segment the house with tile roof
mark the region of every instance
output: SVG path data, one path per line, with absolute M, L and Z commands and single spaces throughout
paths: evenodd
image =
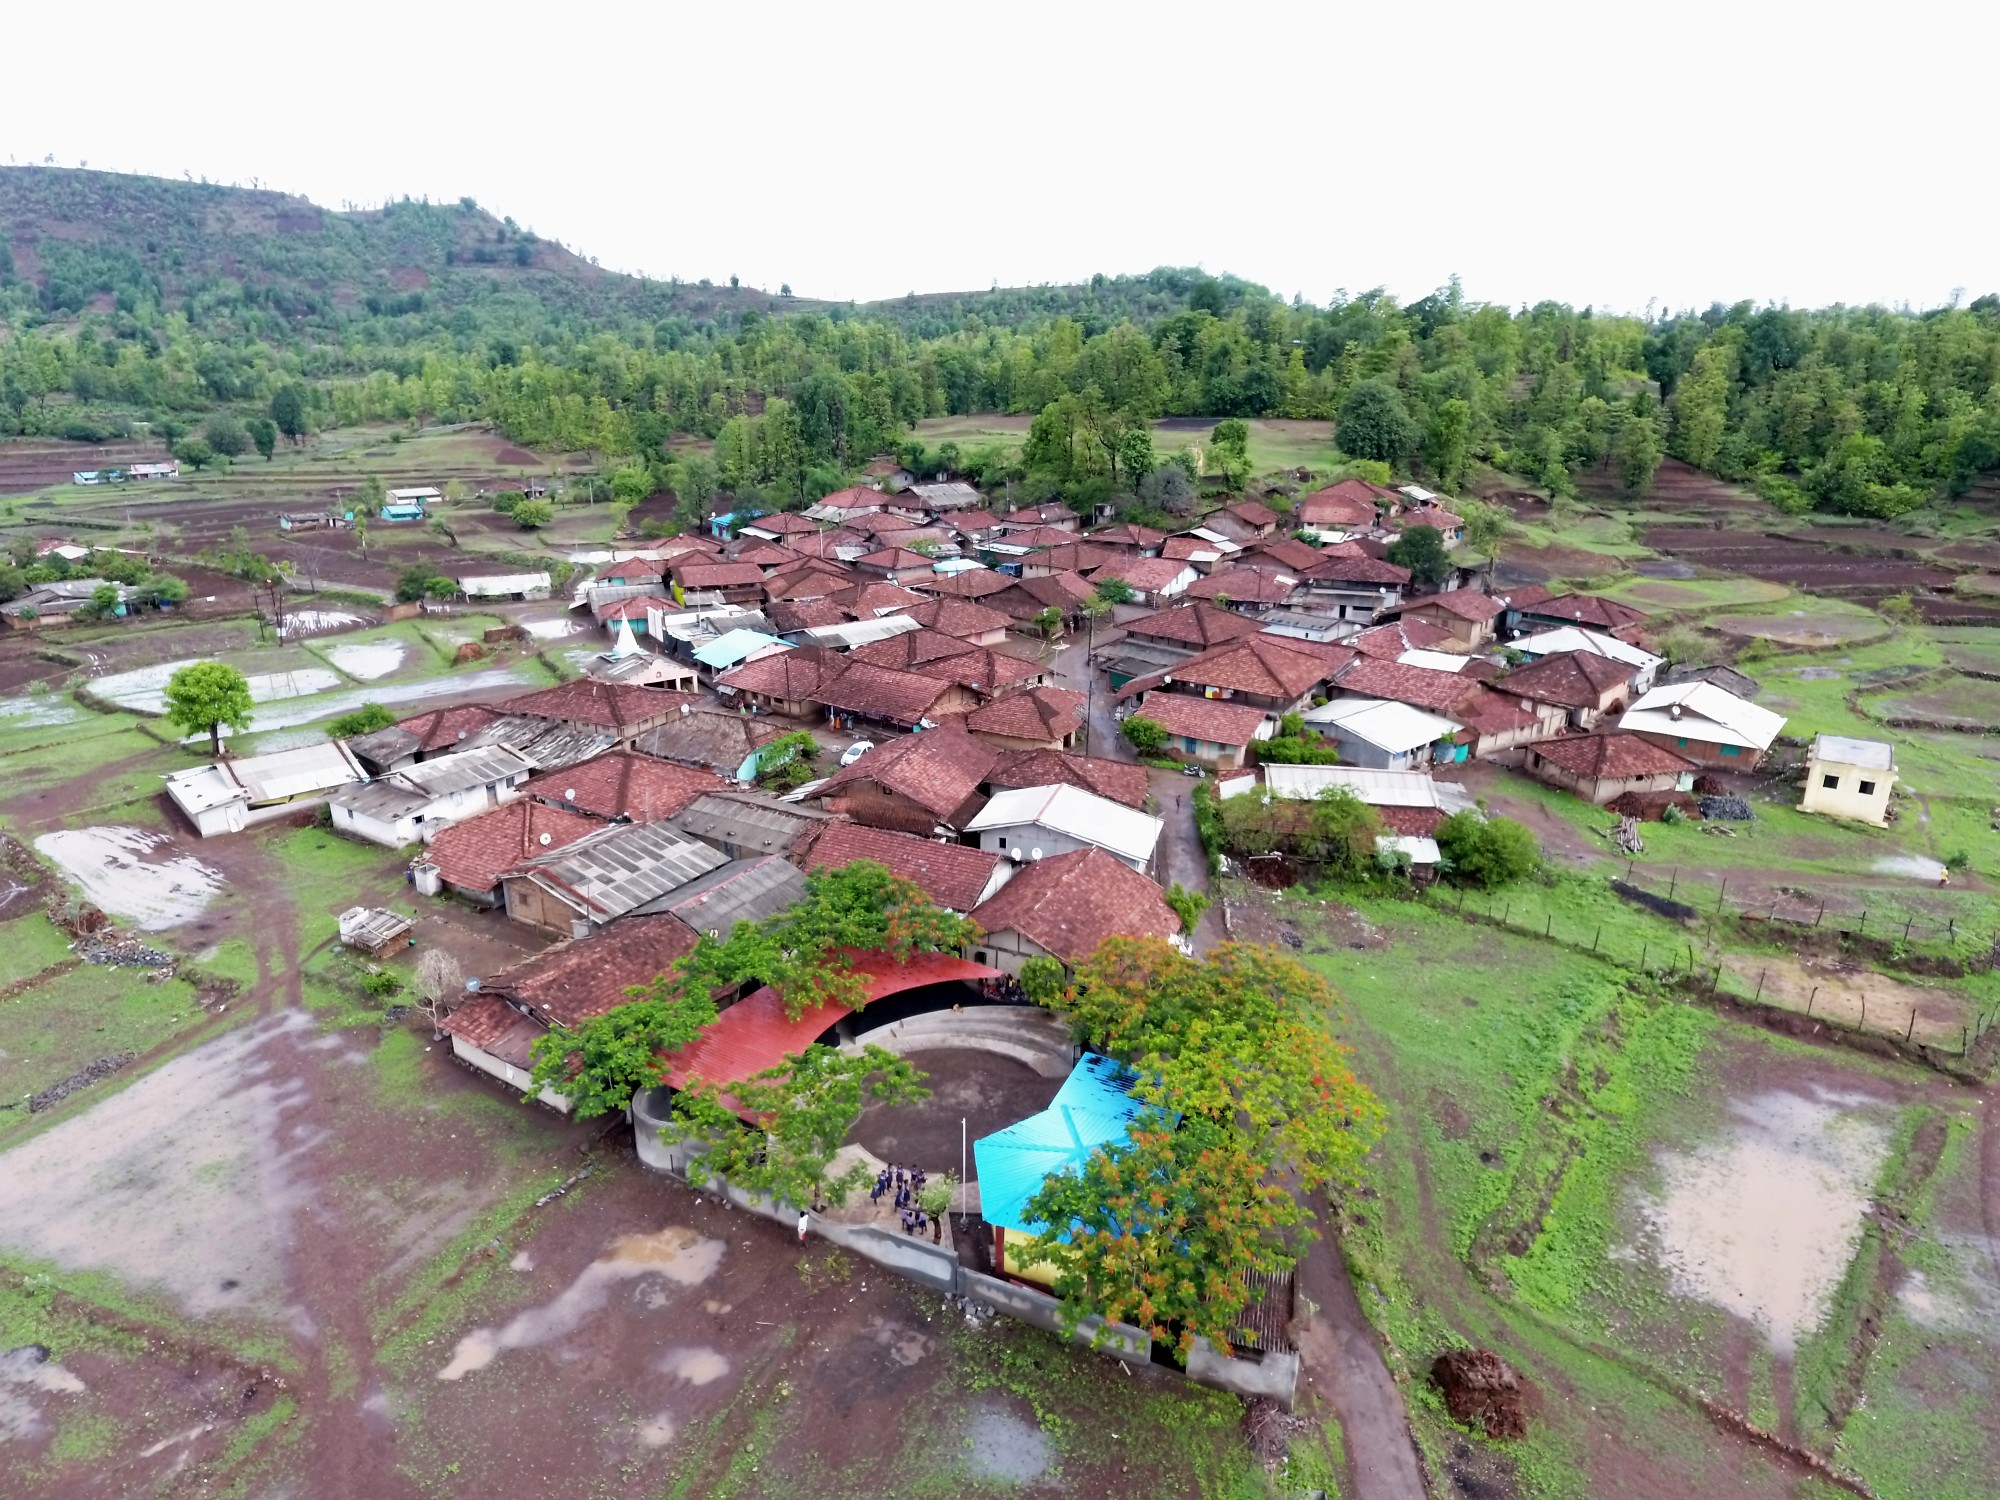
M 1354 653 L 1338 645 L 1321 645 L 1259 632 L 1223 643 L 1195 657 L 1169 666 L 1160 683 L 1161 687 L 1261 708 L 1274 724 L 1283 714 L 1303 709 L 1344 668 L 1356 659 Z M 1129 694 L 1137 684 L 1130 684 L 1122 691 Z
M 950 658 L 969 655 L 983 649 L 958 637 L 919 626 L 915 629 L 855 647 L 850 654 L 850 660 L 902 671 L 921 671 L 934 664 Z
M 1407 568 L 1361 553 L 1330 550 L 1298 573 L 1299 584 L 1293 600 L 1297 605 L 1364 628 L 1402 604 L 1410 576 Z
M 510 711 L 486 705 L 463 705 L 414 715 L 386 728 L 350 738 L 343 742 L 368 774 L 377 776 L 416 764 L 428 758 L 462 749 L 469 738 L 509 715 Z
M 858 860 L 870 860 L 913 882 L 933 904 L 966 915 L 1008 880 L 1015 868 L 1000 855 L 959 844 L 848 822 L 829 825 L 814 842 L 805 859 L 807 870 L 843 868 Z
M 1529 774 L 1601 806 L 1629 792 L 1685 791 L 1691 787 L 1696 769 L 1694 763 L 1635 734 L 1610 731 L 1558 737 L 1542 741 L 1528 748 L 1524 765 Z
M 989 569 L 978 569 L 948 575 L 938 574 L 921 581 L 921 592 L 929 596 L 968 599 L 991 604 L 991 597 L 1013 586 L 1016 580 Z
M 845 727 L 882 728 L 906 731 L 940 723 L 946 717 L 971 710 L 981 698 L 964 684 L 940 676 L 883 668 L 850 659 L 841 672 L 824 679 L 812 698 L 824 711 L 829 722 Z
M 742 535 L 789 543 L 789 537 L 802 534 L 816 534 L 819 528 L 816 522 L 799 513 L 776 512 L 756 519 L 740 528 Z
M 922 627 L 979 646 L 996 646 L 1005 640 L 1010 622 L 1009 617 L 987 605 L 968 599 L 936 596 L 903 612 Z
M 1259 707 L 1245 703 L 1231 703 L 1184 693 L 1157 690 L 1146 692 L 1134 713 L 1161 725 L 1170 735 L 1166 750 L 1172 756 L 1224 769 L 1240 768 L 1246 763 L 1252 745 L 1271 737 L 1273 720 Z
M 1457 645 L 1451 632 L 1423 620 L 1411 619 L 1394 619 L 1346 638 L 1342 643 L 1359 654 L 1379 659 L 1394 661 L 1413 650 L 1452 650 Z
M 542 803 L 608 822 L 647 823 L 670 817 L 700 795 L 734 786 L 711 772 L 690 768 L 633 751 L 608 752 L 585 763 L 532 777 L 523 787 L 524 794 Z
M 1135 678 L 1167 670 L 1172 664 L 1199 656 L 1210 649 L 1258 633 L 1258 621 L 1197 601 L 1150 613 L 1122 623 L 1122 635 L 1100 647 L 1094 663 L 1110 672 L 1113 689 L 1120 689 Z
M 891 499 L 881 491 L 863 486 L 843 489 L 824 496 L 804 512 L 807 516 L 817 520 L 841 522 L 854 515 L 883 511 Z
M 1356 478 L 1347 478 L 1301 498 L 1295 508 L 1295 518 L 1301 526 L 1317 530 L 1358 530 L 1376 526 L 1379 513 L 1400 502 L 1395 492 Z
M 800 719 L 817 718 L 822 710 L 816 693 L 831 678 L 846 670 L 847 661 L 840 653 L 817 647 L 803 647 L 767 655 L 719 675 L 715 686 L 724 705 L 746 704 L 752 711 Z
M 691 555 L 675 560 L 667 566 L 671 580 L 684 594 L 712 595 L 729 603 L 754 603 L 764 597 L 765 571 L 755 563 L 722 561 Z
M 924 595 L 883 579 L 855 581 L 826 596 L 853 619 L 865 619 L 905 611 L 923 602 Z
M 1569 728 L 1587 732 L 1594 729 L 1609 716 L 1620 712 L 1634 698 L 1633 683 L 1637 670 L 1636 665 L 1584 650 L 1551 654 L 1516 668 L 1491 684 L 1495 691 L 1523 700 L 1527 706 L 1558 710 Z
M 1115 936 L 1172 938 L 1181 933 L 1181 923 L 1155 882 L 1100 848 L 1083 848 L 1023 863 L 1010 880 L 970 914 L 986 933 L 974 957 L 1017 977 L 1027 959 L 1047 956 L 1071 968 L 1089 958 L 1108 939 Z
M 1185 592 L 1189 598 L 1204 601 L 1252 616 L 1285 606 L 1292 600 L 1300 582 L 1295 573 L 1274 563 L 1245 562 L 1221 568 L 1191 583 Z
M 1004 695 L 966 715 L 963 723 L 969 734 L 1002 750 L 1069 749 L 1082 731 L 1086 694 L 1049 686 L 1038 686 Z
M 900 584 L 904 584 L 930 576 L 934 573 L 934 558 L 894 544 L 865 554 L 855 560 L 854 567 L 858 573 Z
M 520 861 L 500 876 L 509 918 L 558 934 L 580 936 L 611 923 L 728 862 L 728 856 L 664 822 L 610 824 L 562 848 L 547 850 Z
M 500 876 L 508 869 L 543 850 L 559 849 L 602 828 L 601 820 L 524 798 L 441 829 L 412 866 L 416 888 L 429 896 L 445 890 L 475 905 L 491 907 L 501 904 Z
M 1629 664 L 1635 669 L 1632 682 L 1634 694 L 1642 694 L 1650 690 L 1660 669 L 1665 665 L 1664 659 L 1640 646 L 1605 633 L 1583 627 L 1565 626 L 1522 637 L 1511 642 L 1511 649 L 1531 658 L 1538 658 L 1576 651 L 1584 651 Z
M 1089 533 L 1086 539 L 1098 545 L 1130 549 L 1144 555 L 1157 555 L 1166 541 L 1166 533 L 1128 521 Z
M 988 591 L 980 600 L 988 607 L 1007 616 L 1016 630 L 1040 636 L 1040 627 L 1036 622 L 1048 609 L 1056 610 L 1066 625 L 1073 628 L 1084 619 L 1084 606 L 1097 595 L 1095 587 L 1075 571 L 1063 570 L 1015 579 L 1002 579 L 1004 588 Z
M 1187 591 L 1200 575 L 1188 562 L 1164 557 L 1137 557 L 1109 562 L 1089 573 L 1089 580 L 1094 588 L 1111 579 L 1123 581 L 1133 592 L 1133 602 L 1143 604 L 1163 602 Z
M 1511 597 L 1510 609 L 1519 617 L 1519 628 L 1529 632 L 1569 625 L 1582 626 L 1609 634 L 1616 634 L 1641 626 L 1649 617 L 1645 612 L 1611 599 L 1596 595 L 1575 593 L 1555 595 L 1530 602 L 1522 602 L 1523 590 Z
M 693 701 L 685 694 L 638 685 L 607 682 L 585 677 L 551 688 L 506 699 L 500 707 L 508 714 L 530 714 L 575 726 L 607 730 L 628 747 L 644 732 L 660 725 L 679 712 L 680 705 Z
M 1494 640 L 1498 621 L 1505 611 L 1502 601 L 1472 589 L 1458 589 L 1406 600 L 1397 609 L 1381 611 L 1405 620 L 1419 620 L 1445 630 L 1462 647 L 1469 650 L 1479 649 Z
M 1245 557 L 1250 560 L 1267 559 L 1287 569 L 1301 571 L 1314 566 L 1332 554 L 1288 535 L 1278 535 L 1259 543 L 1253 550 L 1246 552 Z
M 1701 766 L 1746 772 L 1756 769 L 1785 725 L 1784 717 L 1704 680 L 1661 685 L 1636 700 L 1618 720 L 1619 729 L 1634 733 Z
M 984 784 L 1000 753 L 957 727 L 949 726 L 880 744 L 809 792 L 808 799 L 865 825 L 930 837 L 940 833 L 955 837 L 986 802 Z
M 1074 539 L 1066 544 L 1037 549 L 1020 559 L 1019 567 L 1022 578 L 1034 578 L 1060 574 L 1087 574 L 1098 568 L 1123 560 L 1146 561 L 1128 549 L 1098 544 L 1085 539 Z
M 977 703 L 987 703 L 1017 692 L 1045 685 L 1049 679 L 1047 669 L 1035 662 L 977 646 L 966 652 L 936 659 L 912 670 L 957 684 L 971 693 Z
M 638 738 L 636 751 L 676 764 L 707 770 L 727 780 L 745 779 L 753 758 L 762 747 L 786 732 L 784 728 L 732 707 L 701 706 L 693 708 Z
M 1143 808 L 1150 794 L 1150 780 L 1146 768 L 1132 763 L 1055 750 L 1035 749 L 1003 752 L 985 776 L 988 790 L 1069 784 L 1132 808 Z

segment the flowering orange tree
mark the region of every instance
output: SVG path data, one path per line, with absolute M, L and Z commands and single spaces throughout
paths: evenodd
M 1323 979 L 1271 948 L 1220 944 L 1203 963 L 1156 939 L 1113 938 L 1080 967 L 1070 989 L 1043 1001 L 1073 1018 L 1089 1044 L 1132 1065 L 1141 1076 L 1132 1093 L 1151 1106 L 1122 1144 L 1099 1149 L 1080 1174 L 1052 1176 L 1027 1208 L 1030 1219 L 1050 1226 L 1034 1249 L 1056 1269 L 1055 1287 L 1071 1324 L 1092 1313 L 1138 1325 L 1187 1354 L 1196 1335 L 1225 1347 L 1249 1298 L 1244 1272 L 1286 1270 L 1308 1225 L 1298 1201 L 1317 1188 L 1348 1185 L 1383 1128 L 1381 1108 L 1348 1065 L 1348 1049 L 1331 1034 L 1338 1019 L 1338 999 Z

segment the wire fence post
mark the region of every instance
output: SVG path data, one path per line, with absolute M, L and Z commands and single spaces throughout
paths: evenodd
M 1865 1029 L 1866 1015 L 1866 998 L 1865 993 L 1861 998 L 1860 1018 L 1856 1028 L 1857 1031 Z
M 1903 940 L 1907 942 L 1914 920 L 1913 915 L 1906 919 L 1905 931 L 1903 935 Z
M 1806 1009 L 1806 1015 L 1810 1017 L 1813 1011 L 1813 1007 L 1816 1000 L 1817 990 L 1818 986 L 1814 986 L 1809 996 L 1808 1005 Z
M 1649 953 L 1649 945 L 1642 942 L 1642 957 L 1640 966 L 1643 972 L 1647 967 L 1647 960 Z
M 1546 915 L 1545 926 L 1545 939 L 1551 936 L 1553 915 L 1552 912 Z
M 1600 923 L 1593 938 L 1592 952 L 1597 953 L 1601 938 L 1602 928 Z
M 1866 923 L 1868 914 L 1867 908 L 1863 910 L 1860 918 L 1858 931 L 1858 935 L 1865 936 Z
M 1916 1007 L 1912 1005 L 1908 1024 L 1906 1028 L 1906 1044 L 1911 1041 L 1913 1036 L 1914 1022 L 1916 1018 Z
M 1753 998 L 1753 1004 L 1757 1003 L 1761 1001 L 1761 992 L 1765 982 L 1768 970 L 1760 970 L 1759 978 Z
M 1670 886 L 1668 894 L 1669 899 L 1673 898 L 1677 882 L 1678 869 L 1675 866 L 1670 875 Z
M 1718 913 L 1722 908 L 1725 901 L 1728 881 L 1726 875 L 1722 881 L 1721 887 L 1715 909 Z

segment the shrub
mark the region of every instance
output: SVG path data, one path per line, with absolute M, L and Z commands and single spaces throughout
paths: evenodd
M 408 569 L 399 577 L 395 593 L 398 602 L 413 602 L 426 598 L 448 597 L 457 590 L 451 580 L 442 576 L 429 566 L 417 565 Z
M 1142 757 L 1156 755 L 1165 749 L 1169 736 L 1168 731 L 1156 721 L 1136 714 L 1125 719 L 1121 727 L 1121 735 Z
M 1540 863 L 1539 847 L 1531 832 L 1518 822 L 1504 818 L 1482 819 L 1470 811 L 1454 814 L 1440 825 L 1435 838 L 1454 881 L 1489 889 L 1512 883 L 1532 873 Z
M 1184 933 L 1191 939 L 1202 915 L 1212 904 L 1211 899 L 1206 893 L 1189 890 L 1176 881 L 1165 893 L 1164 899 L 1181 920 Z
M 492 508 L 497 512 L 504 515 L 511 515 L 527 498 L 522 492 L 513 490 L 504 490 L 497 493 L 492 499 Z
M 391 726 L 397 722 L 395 714 L 382 704 L 369 703 L 332 721 L 328 726 L 328 734 L 335 739 L 342 739 L 374 732 Z
M 537 529 L 550 523 L 553 519 L 553 506 L 546 500 L 524 500 L 512 510 L 512 517 L 517 525 L 523 529 Z

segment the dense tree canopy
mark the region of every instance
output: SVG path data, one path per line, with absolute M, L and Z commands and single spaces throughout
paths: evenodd
M 212 754 L 221 754 L 221 734 L 224 727 L 239 731 L 248 728 L 253 705 L 247 681 L 239 670 L 219 662 L 199 662 L 178 669 L 172 674 L 164 693 L 167 723 L 190 734 L 209 734 Z

